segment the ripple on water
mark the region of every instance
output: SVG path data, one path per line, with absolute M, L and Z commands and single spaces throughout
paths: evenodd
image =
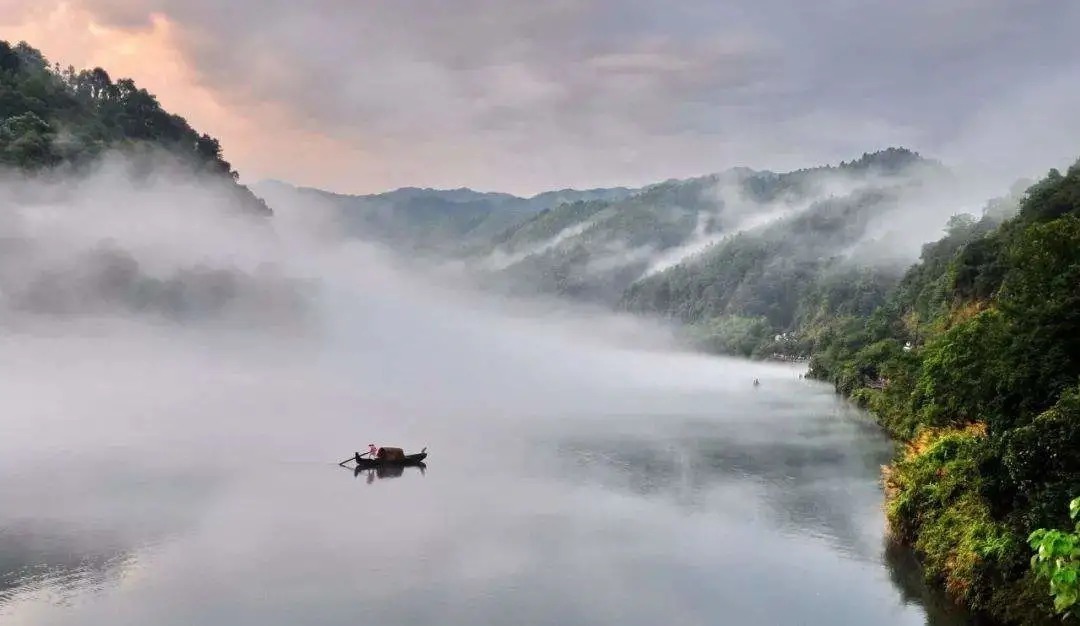
M 106 591 L 119 585 L 124 577 L 138 566 L 138 560 L 134 554 L 123 552 L 76 557 L 69 562 L 37 563 L 9 570 L 0 576 L 0 617 L 21 603 L 44 603 L 61 606 L 72 606 L 80 600 Z

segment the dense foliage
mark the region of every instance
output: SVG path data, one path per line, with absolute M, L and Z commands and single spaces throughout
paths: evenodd
M 913 443 L 889 473 L 889 513 L 894 529 L 923 555 L 929 575 L 942 580 L 955 597 L 1004 621 L 1036 623 L 1048 618 L 1054 607 L 1029 565 L 1028 537 L 1037 529 L 1062 527 L 1069 521 L 1063 504 L 1080 492 L 1080 167 L 1077 163 L 1064 174 L 1055 170 L 1027 190 L 1016 216 L 1001 223 L 1001 205 L 991 205 L 982 219 L 957 218 L 951 222 L 948 237 L 924 247 L 921 262 L 910 269 L 882 306 L 862 319 L 837 319 L 818 337 L 810 374 L 833 381 L 838 389 L 874 411 L 886 429 Z M 1059 592 L 1063 574 L 1056 574 L 1055 598 L 1059 609 L 1070 603 L 1070 595 Z
M 838 319 L 863 319 L 880 306 L 901 278 L 900 265 L 881 253 L 887 247 L 876 240 L 875 229 L 901 218 L 906 195 L 941 172 L 939 165 L 907 150 L 891 148 L 836 167 L 801 170 L 764 179 L 755 177 L 753 210 L 772 211 L 778 198 L 784 198 L 778 217 L 754 228 L 740 228 L 700 253 L 671 268 L 636 281 L 624 293 L 619 304 L 626 310 L 664 316 L 691 325 L 691 338 L 702 348 L 751 356 L 807 357 L 813 349 L 819 334 Z M 740 320 L 759 320 L 752 328 Z
M 1036 553 L 1032 558 L 1032 566 L 1040 579 L 1045 579 L 1049 581 L 1050 594 L 1054 599 L 1055 610 L 1068 616 L 1076 616 L 1075 607 L 1080 599 L 1080 497 L 1071 501 L 1069 507 L 1071 517 L 1076 521 L 1075 529 L 1072 533 L 1056 530 L 1038 529 L 1029 535 L 1029 544 Z
M 132 150 L 163 148 L 191 168 L 225 178 L 244 205 L 257 212 L 270 213 L 268 207 L 245 187 L 236 184 L 237 174 L 223 157 L 218 139 L 196 132 L 182 117 L 164 111 L 154 96 L 128 79 L 113 80 L 102 68 L 79 71 L 51 66 L 41 53 L 25 43 L 11 44 L 0 39 L 0 164 L 32 173 L 61 166 L 77 169 L 91 163 L 107 149 Z
M 689 323 L 731 316 L 763 318 L 768 322 L 761 340 L 747 354 L 772 348 L 773 335 L 808 329 L 817 320 L 846 315 L 866 316 L 881 304 L 900 276 L 891 266 L 866 266 L 850 263 L 841 252 L 864 236 L 869 216 L 885 210 L 891 199 L 886 191 L 879 189 L 818 202 L 796 217 L 775 223 L 761 231 L 736 234 L 698 258 L 632 284 L 621 302 L 629 310 L 661 314 Z M 803 353 L 808 346 L 798 344 L 794 351 Z

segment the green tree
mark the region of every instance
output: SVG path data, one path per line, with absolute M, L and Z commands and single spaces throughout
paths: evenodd
M 77 169 L 89 163 L 107 148 L 143 153 L 148 148 L 166 151 L 195 170 L 223 178 L 243 204 L 258 213 L 270 214 L 269 208 L 246 187 L 237 184 L 238 175 L 223 157 L 220 143 L 209 135 L 197 133 L 182 117 L 165 111 L 153 95 L 127 78 L 113 80 L 103 68 L 79 71 L 50 64 L 41 53 L 24 42 L 13 45 L 0 40 L 0 164 L 30 172 L 63 164 Z
M 1053 598 L 1055 610 L 1067 617 L 1076 615 L 1075 607 L 1080 598 L 1080 518 L 1080 498 L 1075 498 L 1069 503 L 1070 517 L 1077 521 L 1073 532 L 1048 529 L 1037 529 L 1029 535 L 1029 544 L 1035 553 L 1031 560 L 1031 566 L 1039 578 L 1049 580 L 1049 595 Z
M 52 145 L 55 134 L 48 123 L 32 112 L 27 112 L 4 119 L 0 126 L 0 162 L 20 167 L 28 167 L 56 163 L 57 157 Z
M 1008 321 L 997 309 L 987 309 L 957 325 L 928 344 L 923 351 L 922 368 L 915 390 L 914 407 L 920 411 L 925 423 L 939 426 L 981 420 L 990 420 L 1000 414 L 1000 398 L 997 392 L 1002 380 L 1012 373 L 1008 363 L 1003 361 L 1003 348 L 1009 340 Z

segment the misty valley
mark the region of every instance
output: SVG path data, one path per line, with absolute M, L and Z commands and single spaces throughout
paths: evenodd
M 0 42 L 0 621 L 15 625 L 212 624 L 870 624 L 899 625 L 1050 624 L 1073 618 L 1080 593 L 1080 163 L 1064 162 L 1035 178 L 992 176 L 896 144 L 801 168 L 719 167 L 712 173 L 623 185 L 513 193 L 408 186 L 380 193 L 344 193 L 267 177 L 243 183 L 217 139 L 195 129 L 133 80 L 53 63 L 29 43 Z

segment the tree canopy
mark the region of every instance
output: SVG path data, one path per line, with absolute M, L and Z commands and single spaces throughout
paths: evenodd
M 24 42 L 13 45 L 0 39 L 0 164 L 30 172 L 65 166 L 77 169 L 93 161 L 108 149 L 129 150 L 148 145 L 166 150 L 195 170 L 228 179 L 235 186 L 245 205 L 257 212 L 270 214 L 269 207 L 245 187 L 236 184 L 238 174 L 223 157 L 219 140 L 192 128 L 183 117 L 164 111 L 156 97 L 127 78 L 113 80 L 102 67 L 79 71 L 50 64 L 41 53 Z
M 945 238 L 924 247 L 921 261 L 910 269 L 880 308 L 868 317 L 833 323 L 816 347 L 810 373 L 834 382 L 839 389 L 875 412 L 884 427 L 913 444 L 891 469 L 889 515 L 894 527 L 921 552 L 931 577 L 943 579 L 952 593 L 969 605 L 1007 622 L 1046 623 L 1054 610 L 1068 610 L 1076 603 L 1076 563 L 1068 534 L 1053 530 L 1069 523 L 1067 503 L 1080 493 L 1080 162 L 1063 174 L 1056 169 L 1026 191 L 1015 216 L 1001 223 L 1002 214 L 992 205 L 980 220 L 954 219 Z M 1029 568 L 1029 542 L 1038 551 Z M 879 349 L 886 344 L 908 349 Z

